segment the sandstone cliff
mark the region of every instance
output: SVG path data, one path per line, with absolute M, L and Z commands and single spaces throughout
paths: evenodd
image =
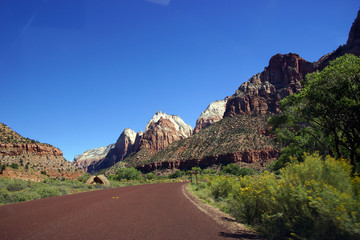
M 238 114 L 246 114 L 263 115 L 267 113 L 279 113 L 279 101 L 288 95 L 301 91 L 301 86 L 300 81 L 304 78 L 306 74 L 310 73 L 316 70 L 316 64 L 307 61 L 303 59 L 298 55 L 293 53 L 283 55 L 279 54 L 272 57 L 269 62 L 269 66 L 264 69 L 264 71 L 255 75 L 246 82 L 241 85 L 232 97 L 229 98 L 226 107 L 225 116 L 228 116 Z
M 227 98 L 226 100 L 221 100 L 215 101 L 209 104 L 205 111 L 203 111 L 198 119 L 197 119 L 195 128 L 194 129 L 194 133 L 196 133 L 214 123 L 221 120 L 223 117 L 226 107 Z
M 213 165 L 218 164 L 225 165 L 231 163 L 235 163 L 239 164 L 244 167 L 250 167 L 254 169 L 260 169 L 268 164 L 271 160 L 276 159 L 279 155 L 279 151 L 272 149 L 265 149 L 261 150 L 257 150 L 236 152 L 207 156 L 203 158 L 199 159 L 192 159 L 171 161 L 153 162 L 139 165 L 135 167 L 143 173 L 148 173 L 157 170 L 175 169 L 184 170 L 189 170 L 195 167 L 206 168 Z

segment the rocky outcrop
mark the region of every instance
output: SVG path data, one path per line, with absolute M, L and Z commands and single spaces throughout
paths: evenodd
M 205 168 L 215 164 L 221 164 L 225 165 L 231 163 L 245 163 L 255 168 L 260 167 L 264 167 L 268 161 L 268 160 L 276 158 L 279 156 L 279 151 L 272 149 L 263 149 L 265 150 L 253 151 L 246 151 L 229 153 L 225 154 L 208 156 L 201 159 L 192 159 L 175 161 L 171 161 L 155 162 L 147 164 L 140 165 L 135 167 L 143 173 L 151 172 L 156 170 L 173 169 L 185 170 L 189 170 L 194 167 Z
M 288 95 L 301 91 L 301 86 L 300 82 L 304 79 L 305 75 L 314 71 L 323 69 L 333 60 L 347 53 L 354 54 L 360 56 L 360 10 L 352 26 L 350 31 L 348 40 L 346 45 L 341 46 L 333 52 L 322 57 L 316 62 L 309 62 L 303 59 L 298 55 L 293 53 L 285 54 L 278 54 L 272 57 L 269 62 L 269 66 L 264 69 L 264 71 L 255 75 L 240 86 L 233 96 L 228 99 L 224 116 L 231 116 L 237 114 L 244 114 L 263 115 L 267 113 L 279 113 L 279 101 Z
M 229 116 L 237 114 L 246 114 L 263 115 L 269 112 L 274 113 L 279 113 L 279 101 L 288 95 L 301 91 L 301 86 L 300 82 L 304 77 L 305 75 L 316 70 L 316 64 L 307 61 L 303 59 L 298 55 L 293 53 L 283 55 L 279 54 L 272 57 L 269 62 L 269 66 L 264 69 L 264 71 L 255 75 L 246 82 L 243 83 L 231 98 L 229 98 L 226 107 L 225 116 Z
M 76 155 L 74 158 L 73 164 L 78 168 L 82 169 L 86 171 L 87 171 L 88 167 L 88 166 L 93 165 L 100 161 L 104 159 L 109 152 L 109 151 L 115 147 L 115 144 L 111 144 L 105 147 L 101 147 L 85 151 L 85 152 L 80 155 Z
M 179 116 L 171 115 L 158 111 L 146 125 L 146 131 L 138 138 L 137 149 L 134 151 L 138 151 L 143 148 L 146 148 L 154 152 L 156 152 L 163 149 L 172 143 L 181 139 L 184 139 L 192 135 L 193 130 L 191 126 L 185 123 Z
M 22 136 L 14 131 L 10 127 L 0 123 L 0 163 L 7 165 L 17 164 L 18 169 L 7 168 L 0 176 L 0 177 L 17 178 L 28 180 L 40 181 L 42 179 L 49 177 L 61 179 L 63 178 L 76 179 L 85 173 L 77 168 L 63 157 L 63 152 L 59 149 L 49 144 L 42 143 Z
M 206 110 L 202 112 L 199 118 L 197 119 L 195 128 L 194 129 L 194 133 L 196 133 L 214 123 L 220 121 L 223 117 L 226 107 L 226 105 L 227 99 L 223 100 L 220 100 L 212 102 L 206 109 Z
M 55 147 L 52 146 L 39 143 L 38 144 L 16 143 L 12 144 L 12 143 L 7 144 L 3 143 L 0 143 L 0 155 L 17 156 L 22 154 L 26 154 L 44 156 L 63 156 L 63 152 L 59 149 Z
M 103 159 L 94 163 L 89 165 L 87 169 L 88 172 L 92 172 L 97 171 L 101 169 L 107 168 L 112 166 L 126 157 L 131 153 L 133 152 L 133 146 L 135 142 L 136 136 L 136 132 L 128 128 L 126 128 L 121 134 L 114 146 Z

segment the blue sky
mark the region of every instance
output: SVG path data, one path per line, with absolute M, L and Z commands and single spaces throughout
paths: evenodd
M 209 103 L 233 94 L 239 86 L 253 75 L 263 70 L 272 56 L 279 53 L 295 52 L 308 61 L 315 61 L 346 42 L 350 28 L 360 6 L 359 1 L 344 0 L 310 1 L 252 0 L 52 0 L 0 0 L 0 68 L 1 100 L 0 120 L 22 135 L 61 148 L 67 161 L 89 149 L 114 143 L 125 127 L 138 131 L 143 131 L 148 120 L 159 110 L 169 114 L 178 115 L 187 123 L 194 127 L 196 120 Z

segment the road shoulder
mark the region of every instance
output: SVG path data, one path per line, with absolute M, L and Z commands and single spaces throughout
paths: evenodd
M 191 193 L 190 192 L 187 187 L 187 184 L 184 184 L 182 187 L 183 194 L 201 211 L 203 212 L 214 220 L 220 225 L 226 228 L 229 231 L 227 232 L 220 233 L 226 237 L 229 237 L 241 239 L 264 239 L 260 234 L 252 230 L 248 227 L 244 225 L 239 223 L 231 216 L 210 205 L 207 204 L 202 201 L 196 196 Z

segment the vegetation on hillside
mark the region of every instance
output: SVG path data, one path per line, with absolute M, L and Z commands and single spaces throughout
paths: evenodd
M 19 144 L 23 143 L 32 144 L 37 143 L 37 144 L 41 143 L 39 141 L 27 138 L 24 137 L 19 134 L 6 125 L 2 123 L 0 123 L 0 143 L 15 144 Z M 52 146 L 49 144 L 45 144 L 43 145 Z

